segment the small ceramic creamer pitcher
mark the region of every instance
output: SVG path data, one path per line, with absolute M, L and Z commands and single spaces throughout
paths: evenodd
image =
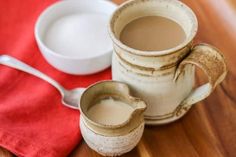
M 225 77 L 227 72 L 226 65 L 223 55 L 215 47 L 205 44 L 200 44 L 193 46 L 193 38 L 195 37 L 198 27 L 197 18 L 191 9 L 181 2 L 176 0 L 131 0 L 121 5 L 114 13 L 111 19 L 109 27 L 109 31 L 114 47 L 112 70 L 112 76 L 114 80 L 118 80 L 127 83 L 130 87 L 135 96 L 142 98 L 148 104 L 147 109 L 144 114 L 146 124 L 163 124 L 175 121 L 181 117 L 190 109 L 192 105 L 206 98 Z M 185 41 L 173 48 L 161 51 L 140 51 L 127 46 L 120 41 L 120 34 L 125 26 L 130 22 L 136 19 L 145 16 L 160 16 L 168 18 L 178 23 L 183 29 L 186 35 Z M 209 82 L 195 89 L 193 89 L 195 81 L 195 67 L 201 68 L 206 75 L 207 75 Z
M 80 119 L 80 127 L 83 138 L 90 148 L 103 155 L 108 156 L 118 156 L 130 151 L 137 145 L 141 138 L 144 130 L 144 120 L 143 113 L 146 108 L 146 104 L 140 99 L 130 96 L 130 92 L 128 86 L 123 83 L 115 81 L 103 81 L 89 87 L 83 94 L 81 98 L 80 105 L 81 116 Z M 133 108 L 133 112 L 130 114 L 129 118 L 122 123 L 114 124 L 104 124 L 93 119 L 92 119 L 88 113 L 91 107 L 101 100 L 110 99 L 110 98 L 124 102 L 128 105 Z M 109 120 L 110 117 L 104 117 Z M 116 105 L 115 103 L 110 105 Z M 121 115 L 115 115 L 118 116 L 123 116 Z

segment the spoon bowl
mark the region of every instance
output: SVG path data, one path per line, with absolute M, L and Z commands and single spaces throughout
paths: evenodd
M 86 89 L 84 88 L 74 88 L 76 89 L 69 90 L 65 90 L 64 95 L 63 97 L 62 95 L 62 101 L 63 105 L 67 106 L 67 107 L 75 109 L 79 109 L 79 104 L 81 96 Z

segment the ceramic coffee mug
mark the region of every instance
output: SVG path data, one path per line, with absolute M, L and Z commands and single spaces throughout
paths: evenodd
M 146 124 L 165 124 L 176 120 L 183 116 L 192 106 L 194 104 L 206 98 L 225 77 L 227 72 L 226 65 L 223 55 L 215 47 L 205 44 L 200 44 L 193 46 L 192 42 L 197 32 L 198 26 L 197 18 L 191 9 L 181 2 L 176 0 L 133 0 L 125 3 L 118 8 L 114 13 L 111 19 L 109 27 L 109 32 L 114 45 L 113 61 L 112 66 L 112 75 L 114 80 L 122 81 L 130 85 L 133 94 L 141 98 L 148 103 L 147 109 L 145 112 L 145 120 Z M 161 51 L 151 51 L 147 52 L 134 49 L 125 45 L 119 40 L 119 36 L 123 28 L 130 22 L 135 19 L 145 16 L 155 16 L 155 15 L 165 17 L 175 21 L 182 27 L 186 34 L 186 38 L 184 42 L 173 48 Z M 206 75 L 207 75 L 209 82 L 193 90 L 195 74 L 195 67 L 201 68 Z

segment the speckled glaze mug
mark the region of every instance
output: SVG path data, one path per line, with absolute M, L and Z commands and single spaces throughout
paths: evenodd
M 113 41 L 114 49 L 112 64 L 112 76 L 114 80 L 118 80 L 129 84 L 134 95 L 143 99 L 148 104 L 147 109 L 144 114 L 146 124 L 156 125 L 160 124 L 164 124 L 175 121 L 184 115 L 192 106 L 194 104 L 206 98 L 225 77 L 227 72 L 226 64 L 223 56 L 215 47 L 205 44 L 200 44 L 193 46 L 193 38 L 195 37 L 198 27 L 197 18 L 191 9 L 181 2 L 176 0 L 131 0 L 120 6 L 114 13 L 110 21 L 109 30 L 110 36 Z M 182 27 L 186 34 L 186 38 L 184 42 L 173 48 L 161 51 L 149 51 L 147 52 L 134 49 L 125 45 L 119 40 L 119 36 L 123 28 L 130 22 L 135 19 L 145 16 L 155 16 L 155 15 L 165 17 L 175 21 Z M 195 89 L 193 89 L 195 81 L 195 67 L 201 68 L 206 75 L 207 75 L 209 82 Z
M 141 138 L 144 130 L 144 120 L 143 113 L 146 108 L 146 103 L 140 99 L 131 96 L 130 94 L 129 87 L 125 84 L 120 82 L 114 81 L 102 81 L 90 86 L 83 94 L 81 98 L 80 105 L 81 116 L 80 117 L 80 127 L 82 135 L 84 139 L 88 146 L 97 152 L 105 156 L 118 156 L 130 151 L 137 145 Z M 126 104 L 131 106 L 134 110 L 130 116 L 126 121 L 121 124 L 117 124 L 107 125 L 92 120 L 87 111 L 100 100 L 106 99 L 111 97 L 114 99 L 119 100 L 126 103 Z M 111 117 L 105 117 L 108 119 Z

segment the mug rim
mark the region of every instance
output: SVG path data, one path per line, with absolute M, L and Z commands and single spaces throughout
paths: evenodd
M 182 49 L 192 42 L 193 38 L 196 36 L 198 28 L 198 21 L 196 16 L 192 9 L 182 2 L 177 0 L 168 0 L 168 3 L 171 3 L 175 5 L 180 5 L 186 12 L 191 19 L 192 17 L 192 24 L 193 26 L 189 36 L 187 36 L 184 42 L 182 42 L 178 45 L 172 48 L 163 50 L 147 51 L 138 50 L 128 46 L 121 42 L 115 35 L 113 27 L 116 20 L 116 19 L 122 10 L 128 7 L 129 7 L 130 4 L 141 3 L 145 1 L 130 0 L 120 5 L 113 13 L 110 19 L 109 23 L 109 27 L 108 29 L 110 37 L 115 45 L 124 50 L 132 54 L 142 56 L 148 56 L 152 57 L 153 56 L 157 56 L 168 55 L 176 52 L 181 49 Z M 160 2 L 163 0 L 144 0 L 147 1 L 155 1 Z

